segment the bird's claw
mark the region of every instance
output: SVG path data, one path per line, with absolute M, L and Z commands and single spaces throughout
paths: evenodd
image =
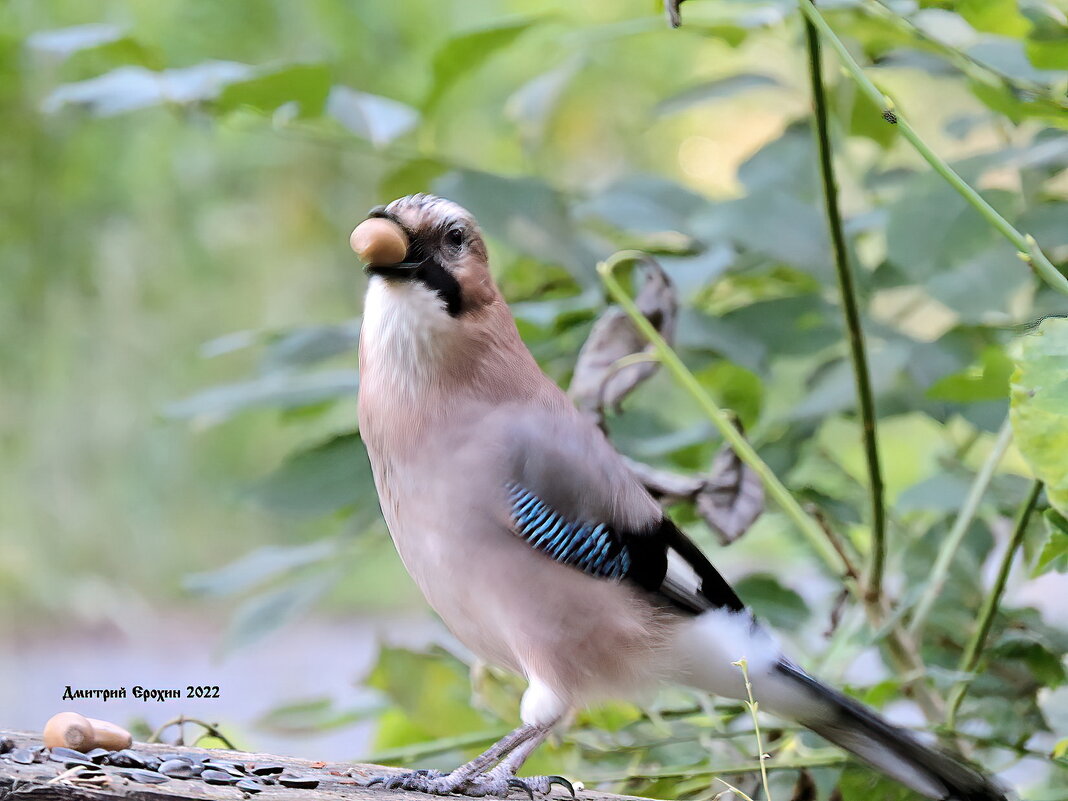
M 531 801 L 534 801 L 534 793 L 532 789 L 524 780 L 514 777 L 507 779 L 507 786 L 510 788 L 516 788 L 526 793 Z
M 551 793 L 553 785 L 560 785 L 569 793 L 572 798 L 576 798 L 576 792 L 574 786 L 570 781 L 563 777 L 558 775 L 527 777 L 520 780 L 528 791 L 546 795 Z
M 565 788 L 573 799 L 577 798 L 574 785 L 567 779 L 558 775 L 552 775 L 547 777 L 550 791 L 553 784 L 558 784 Z

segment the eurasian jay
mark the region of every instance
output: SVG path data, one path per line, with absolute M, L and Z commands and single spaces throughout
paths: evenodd
M 486 247 L 472 214 L 448 200 L 419 193 L 372 210 L 350 240 L 370 273 L 360 339 L 359 421 L 386 523 L 405 567 L 448 628 L 480 658 L 523 676 L 529 684 L 521 700 L 521 726 L 472 761 L 450 772 L 422 771 L 376 779 L 372 782 L 435 794 L 506 795 L 513 788 L 544 794 L 554 783 L 571 788 L 560 776 L 515 777 L 524 760 L 573 709 L 597 700 L 632 696 L 664 680 L 735 699 L 746 699 L 743 675 L 734 663 L 746 659 L 754 695 L 760 707 L 799 722 L 908 787 L 933 799 L 1004 801 L 1004 792 L 976 769 L 894 725 L 861 704 L 813 678 L 783 654 L 773 635 L 759 623 L 704 555 L 664 513 L 599 430 L 541 370 L 519 336 L 513 317 L 490 273 Z

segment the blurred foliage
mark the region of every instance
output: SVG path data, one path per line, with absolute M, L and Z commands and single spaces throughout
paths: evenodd
M 787 0 L 688 0 L 681 30 L 668 31 L 652 0 L 496 0 L 155 2 L 10 0 L 0 8 L 0 109 L 5 192 L 0 204 L 1 443 L 14 477 L 2 491 L 5 543 L 0 590 L 25 608 L 60 614 L 90 587 L 95 609 L 136 593 L 177 593 L 176 576 L 205 597 L 239 596 L 229 644 L 249 643 L 331 596 L 334 607 L 388 602 L 408 593 L 377 515 L 373 483 L 354 423 L 356 308 L 362 282 L 344 237 L 370 206 L 413 191 L 436 191 L 466 206 L 480 219 L 524 338 L 546 371 L 564 386 L 604 301 L 593 265 L 618 248 L 638 247 L 657 255 L 681 298 L 675 345 L 708 392 L 737 413 L 762 457 L 862 553 L 868 548 L 866 469 L 818 179 L 799 17 Z M 868 338 L 890 517 L 889 587 L 907 610 L 1013 401 L 1017 444 L 1000 463 L 930 618 L 921 652 L 937 692 L 951 685 L 986 582 L 1033 471 L 1050 485 L 1050 503 L 1025 540 L 1026 569 L 1035 577 L 1068 568 L 1065 502 L 1063 320 L 1034 323 L 1066 306 L 964 200 L 932 173 L 845 76 L 832 68 L 829 88 L 842 203 Z M 1036 237 L 1057 266 L 1068 263 L 1068 31 L 1065 0 L 857 1 L 828 6 L 828 21 L 930 144 L 1015 226 Z M 661 797 L 712 797 L 717 772 L 746 789 L 756 750 L 741 708 L 669 691 L 641 708 L 618 704 L 583 712 L 563 742 L 537 752 L 528 769 L 566 773 L 608 787 Z M 1011 604 L 999 610 L 981 669 L 961 710 L 961 738 L 991 770 L 1010 770 L 1031 798 L 1064 797 L 1066 714 L 1052 711 L 1068 645 L 1063 623 Z M 277 710 L 270 724 L 295 731 L 346 725 L 378 713 L 380 758 L 450 767 L 515 723 L 519 683 L 484 671 L 472 703 L 467 664 L 453 654 L 385 649 L 370 679 L 384 705 L 339 711 L 317 702 Z M 773 510 L 714 560 L 799 654 L 876 707 L 900 697 L 905 678 L 871 667 L 877 641 L 781 516 Z M 706 471 L 722 445 L 698 410 L 663 374 L 652 376 L 605 422 L 616 446 L 633 458 L 682 473 Z M 808 735 L 768 723 L 774 794 L 788 798 L 803 772 L 825 798 L 837 783 L 843 801 L 900 796 Z M 713 540 L 687 503 L 671 510 L 707 549 Z M 129 579 L 101 582 L 119 561 L 136 566 Z

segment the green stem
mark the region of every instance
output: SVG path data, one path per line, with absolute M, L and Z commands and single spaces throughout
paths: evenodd
M 1001 561 L 996 579 L 980 611 L 977 625 L 962 655 L 958 670 L 968 676 L 957 681 L 950 690 L 947 704 L 946 725 L 951 729 L 955 729 L 957 713 L 973 678 L 1002 597 L 1014 557 L 1021 544 L 1031 516 L 1042 489 L 1042 482 L 1035 481 L 1027 498 L 1018 513 L 1011 538 Z
M 699 405 L 740 459 L 760 477 L 767 493 L 794 523 L 824 562 L 842 578 L 843 583 L 852 596 L 863 603 L 869 619 L 876 628 L 889 617 L 884 598 L 869 598 L 850 575 L 850 565 L 826 537 L 824 530 L 802 507 L 734 425 L 729 415 L 710 398 L 693 374 L 640 311 L 615 277 L 614 270 L 621 264 L 645 260 L 648 256 L 638 251 L 620 251 L 598 265 L 598 270 L 609 293 L 630 318 L 637 329 L 653 346 L 662 364 Z M 894 667 L 900 673 L 921 678 L 925 673 L 925 667 L 914 644 L 896 623 L 886 632 L 886 645 Z M 942 720 L 940 699 L 920 680 L 914 684 L 916 699 L 930 720 Z
M 423 742 L 377 752 L 366 758 L 366 762 L 376 764 L 398 762 L 405 763 L 424 757 L 494 743 L 510 732 L 511 728 L 502 728 L 488 731 L 469 733 Z
M 743 675 L 747 696 L 747 705 L 752 719 L 760 766 L 760 772 L 766 801 L 771 801 L 771 795 L 768 783 L 766 763 L 768 758 L 764 751 L 758 716 L 758 705 L 753 696 L 748 670 L 747 660 L 743 659 L 732 664 L 739 667 Z
M 893 102 L 872 83 L 828 24 L 811 0 L 798 0 L 801 13 L 819 30 L 838 55 L 844 67 L 862 90 L 876 106 L 886 110 L 905 137 L 938 174 L 942 177 L 997 230 L 1016 247 L 1022 259 L 1034 268 L 1051 287 L 1068 295 L 1068 281 L 1047 258 L 1033 237 L 1020 232 L 998 212 L 974 189 L 943 160 L 931 150 L 910 125 L 895 109 Z
M 614 275 L 614 271 L 620 264 L 644 261 L 648 257 L 639 251 L 620 251 L 598 265 L 598 270 L 609 292 L 656 351 L 660 362 L 691 395 L 741 460 L 761 478 L 767 492 L 798 528 L 830 569 L 839 574 L 848 573 L 847 566 L 839 554 L 826 539 L 820 526 L 805 511 L 733 423 L 729 414 L 717 405 L 702 388 L 696 378 L 633 302 Z
M 1012 439 L 1012 430 L 1010 422 L 1007 418 L 1001 428 L 993 447 L 975 477 L 963 504 L 951 529 L 942 544 L 923 593 L 917 602 L 907 630 L 914 637 L 919 637 L 932 607 L 944 586 L 953 560 L 976 514 L 996 468 L 1002 459 Z
M 673 768 L 654 770 L 640 770 L 634 773 L 623 774 L 593 775 L 589 782 L 624 782 L 636 779 L 652 780 L 670 778 L 687 778 L 720 774 L 729 775 L 757 772 L 761 769 L 758 763 L 751 762 L 741 764 L 720 766 Z M 808 768 L 830 767 L 848 764 L 850 759 L 842 753 L 830 753 L 792 760 L 772 761 L 766 765 L 766 770 L 800 770 Z
M 843 229 L 833 162 L 833 154 L 828 121 L 828 113 L 822 73 L 820 41 L 818 31 L 811 21 L 806 19 L 805 27 L 818 150 L 826 211 L 848 337 L 868 470 L 872 534 L 870 564 L 865 590 L 870 598 L 878 598 L 881 592 L 886 550 L 886 521 L 883 480 L 878 449 L 875 407 L 862 325 L 857 300 L 854 279 Z

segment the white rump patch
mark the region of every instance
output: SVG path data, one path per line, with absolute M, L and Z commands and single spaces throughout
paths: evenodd
M 745 659 L 755 695 L 759 699 L 761 686 L 769 681 L 775 665 L 780 658 L 781 652 L 778 644 L 769 632 L 758 626 L 754 626 L 752 617 L 747 611 L 737 612 L 718 608 L 706 611 L 678 627 L 673 645 L 679 672 L 674 678 L 681 683 L 725 697 L 742 699 L 746 697 L 743 675 L 740 668 L 732 663 Z
M 524 724 L 533 725 L 541 727 L 552 725 L 559 721 L 568 710 L 568 704 L 543 682 L 536 677 L 531 677 L 528 688 L 522 696 L 520 714 L 521 719 Z

